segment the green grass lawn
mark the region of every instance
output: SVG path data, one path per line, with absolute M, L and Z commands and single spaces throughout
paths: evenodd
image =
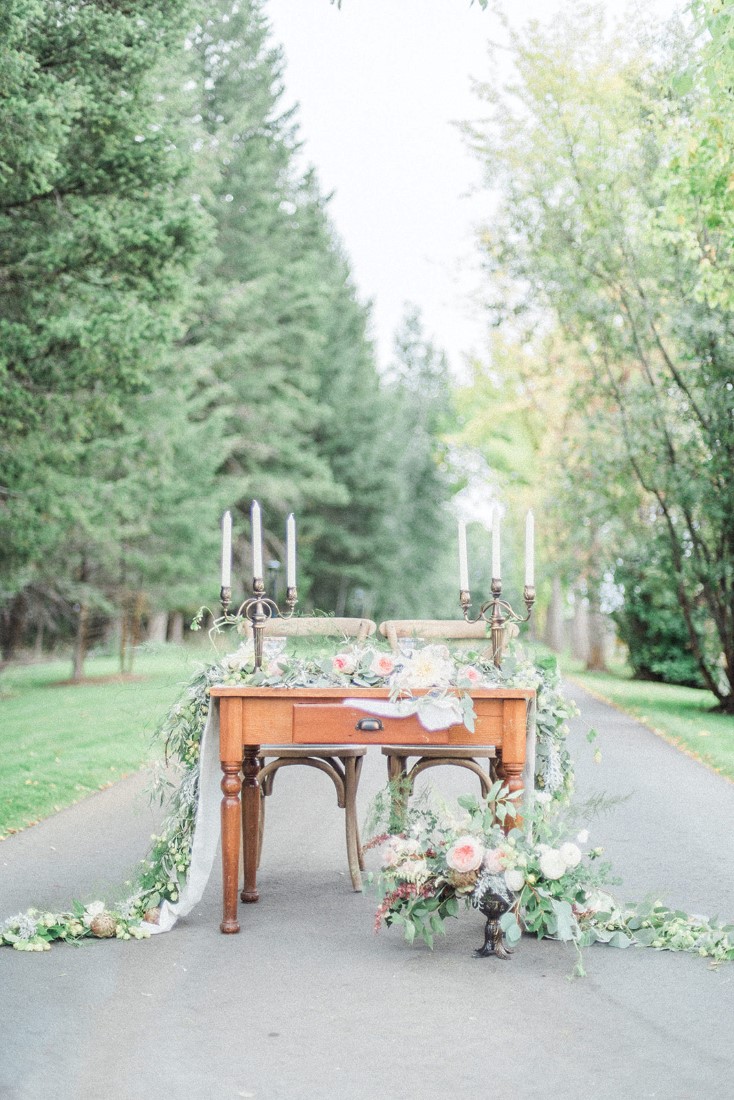
M 609 673 L 590 673 L 582 671 L 581 664 L 564 658 L 560 663 L 563 671 L 569 678 L 639 719 L 679 747 L 703 761 L 722 774 L 734 781 L 734 716 L 713 713 L 712 709 L 717 702 L 709 691 L 649 682 L 632 680 L 628 671 L 617 667 Z
M 116 657 L 90 657 L 85 671 L 89 681 L 79 684 L 67 684 L 71 660 L 8 667 L 0 678 L 0 720 L 2 724 L 2 751 L 0 755 L 0 838 L 33 823 L 140 768 L 156 754 L 151 734 L 197 665 L 212 652 L 199 645 L 191 647 L 163 646 L 138 652 L 132 678 L 120 679 Z

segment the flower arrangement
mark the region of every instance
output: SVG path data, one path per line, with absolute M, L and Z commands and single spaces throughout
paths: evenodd
M 719 962 L 734 958 L 734 927 L 671 910 L 658 902 L 622 907 L 606 889 L 612 882 L 610 865 L 602 860 L 602 848 L 588 846 L 588 829 L 572 832 L 564 804 L 539 791 L 532 817 L 517 828 L 515 798 L 498 781 L 483 801 L 471 796 L 460 797 L 455 811 L 428 788 L 405 808 L 397 790 L 387 791 L 377 797 L 371 816 L 374 826 L 388 825 L 364 847 L 381 849 L 382 865 L 375 879 L 379 898 L 374 925 L 400 926 L 408 943 L 420 940 L 433 948 L 435 936 L 444 934 L 446 918 L 458 916 L 462 905 L 481 909 L 483 896 L 488 889 L 509 899 L 499 924 L 509 944 L 517 943 L 524 932 L 572 943 L 578 951 L 575 975 L 584 975 L 581 949 L 597 942 L 621 948 L 633 945 L 694 952 Z M 399 806 L 402 820 L 395 822 L 395 805 Z

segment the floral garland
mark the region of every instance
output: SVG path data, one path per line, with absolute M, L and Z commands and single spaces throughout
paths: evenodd
M 502 833 L 496 821 L 515 811 L 506 791 L 496 784 L 487 803 L 468 797 L 460 800 L 465 815 L 462 819 L 443 809 L 440 813 L 416 799 L 410 806 L 408 830 L 383 835 L 372 842 L 384 841 L 389 855 L 378 880 L 382 894 L 380 920 L 404 926 L 406 938 L 428 941 L 473 893 L 466 851 L 489 861 L 517 898 L 504 924 L 508 941 L 518 939 L 522 930 L 573 941 L 578 948 L 596 941 L 622 946 L 632 943 L 674 950 L 689 950 L 719 960 L 734 957 L 732 929 L 659 905 L 622 909 L 600 888 L 608 879 L 608 866 L 594 863 L 601 851 L 593 848 L 583 857 L 576 841 L 561 840 L 561 820 L 568 814 L 574 774 L 566 743 L 568 720 L 578 711 L 562 694 L 554 660 L 535 662 L 518 647 L 506 658 L 501 672 L 480 650 L 453 654 L 443 645 L 426 646 L 404 660 L 379 645 L 344 645 L 335 653 L 303 657 L 287 654 L 268 657 L 262 670 L 255 671 L 252 643 L 243 643 L 236 652 L 211 663 L 192 679 L 157 731 L 165 744 L 166 764 L 179 774 L 176 784 L 159 772 L 153 791 L 154 798 L 169 798 L 165 821 L 140 869 L 131 894 L 116 904 L 74 902 L 71 910 L 53 914 L 32 909 L 0 925 L 0 942 L 20 950 L 47 950 L 54 941 L 77 942 L 87 937 L 131 939 L 148 937 L 164 900 L 177 901 L 190 866 L 199 784 L 199 751 L 209 706 L 210 689 L 214 684 L 281 687 L 322 686 L 388 686 L 394 699 L 409 696 L 412 688 L 430 688 L 429 698 L 459 698 L 465 723 L 473 729 L 473 711 L 467 690 L 481 686 L 531 687 L 537 691 L 536 805 L 533 843 L 524 829 Z M 385 806 L 391 801 L 385 796 L 375 804 Z

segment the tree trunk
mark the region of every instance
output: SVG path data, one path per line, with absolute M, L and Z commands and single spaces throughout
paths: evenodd
M 17 648 L 21 643 L 25 624 L 26 610 L 26 600 L 24 592 L 19 592 L 8 603 L 0 615 L 0 646 L 3 663 L 9 662 L 13 657 Z
M 590 658 L 590 637 L 588 604 L 583 596 L 577 592 L 574 607 L 574 615 L 571 625 L 571 646 L 572 654 L 575 659 L 587 662 Z
M 183 613 L 177 611 L 171 613 L 169 625 L 169 637 L 171 642 L 182 645 L 184 637 L 184 618 Z
M 555 651 L 562 652 L 565 642 L 564 633 L 563 592 L 560 578 L 556 576 L 552 578 L 551 598 L 547 610 L 544 637 L 545 644 Z
M 73 661 L 72 680 L 79 681 L 83 679 L 85 662 L 87 647 L 87 637 L 89 610 L 86 602 L 82 602 L 79 606 L 76 634 L 73 655 Z
M 44 624 L 43 619 L 39 619 L 36 628 L 36 632 L 34 646 L 34 656 L 36 660 L 40 660 L 43 656 L 44 638 Z
M 150 614 L 147 636 L 147 640 L 152 643 L 159 644 L 165 643 L 168 623 L 168 613 L 165 611 L 157 611 Z
M 589 600 L 589 648 L 586 666 L 586 671 L 608 671 L 606 660 L 606 648 L 609 626 L 608 618 L 600 610 L 598 594 L 590 591 Z
M 343 576 L 340 581 L 339 589 L 336 603 L 335 612 L 336 617 L 343 617 L 345 613 L 347 599 L 349 588 L 349 579 Z

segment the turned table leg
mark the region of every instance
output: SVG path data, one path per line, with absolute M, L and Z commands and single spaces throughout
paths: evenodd
M 244 903 L 253 903 L 259 901 L 259 893 L 257 889 L 257 874 L 259 841 L 260 785 L 258 780 L 260 747 L 247 745 L 244 750 L 243 773 L 243 791 L 244 881 L 244 888 L 240 896 Z
M 505 763 L 503 760 L 496 770 L 511 794 L 524 789 L 523 777 L 524 763 Z M 518 814 L 515 818 L 507 816 L 504 822 L 499 822 L 506 833 L 513 828 L 522 824 L 522 817 Z M 521 803 L 519 799 L 514 801 L 519 811 Z
M 221 788 L 223 795 L 221 806 L 223 888 L 223 917 L 220 927 L 222 933 L 231 934 L 240 932 L 240 927 L 237 917 L 237 900 L 239 860 L 240 814 L 240 761 L 221 761 L 222 773 Z

